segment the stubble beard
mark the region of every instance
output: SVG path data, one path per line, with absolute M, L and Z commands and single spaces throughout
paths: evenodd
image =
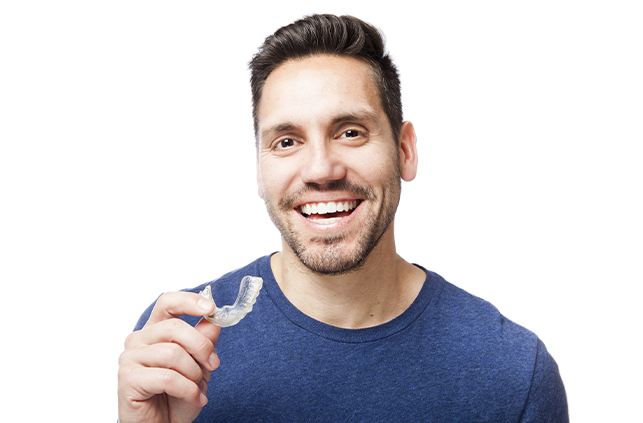
M 362 267 L 369 255 L 378 244 L 381 238 L 393 220 L 399 201 L 401 189 L 401 184 L 399 176 L 399 168 L 385 186 L 382 196 L 381 206 L 379 210 L 369 210 L 353 248 L 346 245 L 346 235 L 342 234 L 325 237 L 314 237 L 306 242 L 295 230 L 293 223 L 287 216 L 291 213 L 296 199 L 306 192 L 314 191 L 345 190 L 364 197 L 371 207 L 376 194 L 370 188 L 353 184 L 344 180 L 331 183 L 326 187 L 322 187 L 312 184 L 283 199 L 276 205 L 265 199 L 266 208 L 271 219 L 280 232 L 283 238 L 302 264 L 315 273 L 326 275 L 340 275 L 355 271 Z

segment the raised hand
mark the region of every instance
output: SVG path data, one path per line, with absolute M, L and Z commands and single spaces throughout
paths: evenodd
M 197 294 L 184 292 L 164 293 L 158 300 L 144 328 L 129 335 L 125 342 L 125 349 L 119 359 L 118 389 L 119 419 L 120 423 L 139 422 L 190 422 L 196 418 L 202 408 L 207 402 L 207 386 L 212 371 L 218 367 L 219 360 L 214 347 L 221 331 L 219 327 L 203 319 L 194 327 L 177 317 L 181 315 L 202 316 L 214 312 L 214 303 Z

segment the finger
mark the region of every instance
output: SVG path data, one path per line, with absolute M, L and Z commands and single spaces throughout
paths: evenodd
M 221 332 L 221 327 L 203 318 L 196 324 L 195 328 L 203 335 L 207 338 L 214 344 L 216 345 L 219 336 Z
M 216 345 L 221 332 L 221 327 L 212 323 L 205 319 L 201 319 L 194 328 L 199 332 L 207 338 L 213 343 L 213 356 L 210 356 L 209 359 L 210 368 L 205 370 L 208 370 L 208 375 L 207 382 L 210 378 L 210 371 L 216 370 L 220 364 L 220 360 L 216 349 Z
M 184 315 L 200 316 L 212 314 L 214 311 L 214 303 L 198 294 L 189 292 L 172 292 L 163 294 L 159 297 L 151 313 L 146 326 L 156 323 L 160 321 Z
M 207 397 L 208 388 L 209 386 L 209 382 L 204 380 L 203 380 L 199 383 L 199 387 L 203 395 L 204 395 Z
M 203 367 L 210 370 L 215 370 L 211 363 L 217 360 L 213 357 L 214 349 L 213 342 L 199 331 L 184 321 L 176 318 L 162 321 L 129 335 L 126 340 L 126 349 L 133 349 L 160 343 L 175 343 L 179 345 L 197 361 Z
M 179 373 L 171 369 L 138 366 L 129 369 L 129 385 L 136 394 L 132 395 L 131 399 L 135 401 L 144 401 L 156 395 L 165 393 L 170 396 L 193 404 L 202 407 L 207 401 L 198 384 L 186 378 Z
M 157 344 L 149 345 L 129 351 L 123 359 L 123 365 L 141 365 L 146 367 L 165 368 L 174 370 L 196 383 L 200 383 L 209 373 L 208 369 L 203 369 L 194 359 L 191 355 L 186 352 L 181 346 L 175 343 L 159 343 Z

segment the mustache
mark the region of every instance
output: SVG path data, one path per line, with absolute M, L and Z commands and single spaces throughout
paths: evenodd
M 311 183 L 307 183 L 302 187 L 292 193 L 287 195 L 279 201 L 279 207 L 285 210 L 289 210 L 293 208 L 294 204 L 303 196 L 308 193 L 315 192 L 342 191 L 346 191 L 369 200 L 373 199 L 375 196 L 373 190 L 368 187 L 356 184 L 344 179 L 341 180 L 333 181 L 326 184 Z

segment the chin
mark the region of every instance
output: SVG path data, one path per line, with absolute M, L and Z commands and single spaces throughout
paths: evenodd
M 362 258 L 353 259 L 355 258 L 329 257 L 328 255 L 308 257 L 306 255 L 298 256 L 299 260 L 311 271 L 318 274 L 331 276 L 347 274 L 359 270 L 362 266 L 365 260 Z
M 350 273 L 359 270 L 364 264 L 369 255 L 379 242 L 379 238 L 375 239 L 347 240 L 342 237 L 336 238 L 318 238 L 310 240 L 311 246 L 304 246 L 297 242 L 288 244 L 301 263 L 314 273 L 325 275 L 340 275 Z

